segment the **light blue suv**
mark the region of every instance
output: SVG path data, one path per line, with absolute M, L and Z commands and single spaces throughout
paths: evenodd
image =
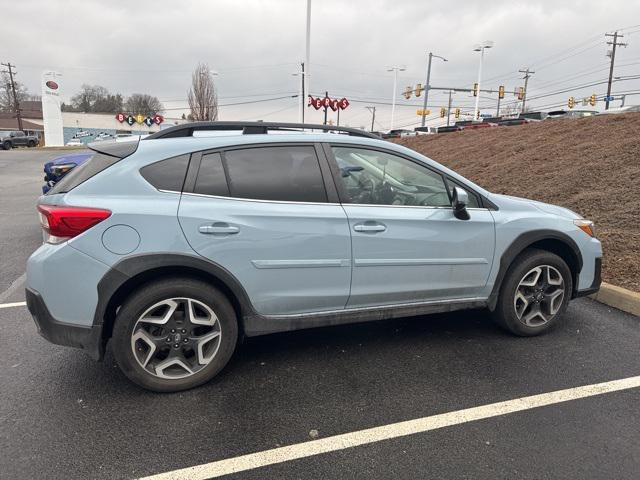
M 46 241 L 28 260 L 27 303 L 42 335 L 53 343 L 83 348 L 95 358 L 101 359 L 109 338 L 116 360 L 127 377 L 142 387 L 157 391 L 179 391 L 207 382 L 227 364 L 240 337 L 307 328 L 482 307 L 487 307 L 502 326 L 520 336 L 541 334 L 558 322 L 570 299 L 599 290 L 602 246 L 594 236 L 593 223 L 566 209 L 538 202 L 490 193 L 427 157 L 359 130 L 318 125 L 215 122 L 188 124 L 167 129 L 136 142 L 93 144 L 94 156 L 59 182 L 37 205 Z

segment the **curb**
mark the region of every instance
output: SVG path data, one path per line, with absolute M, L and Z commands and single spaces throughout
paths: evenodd
M 637 316 L 640 316 L 640 293 L 635 292 L 606 283 L 602 283 L 599 291 L 589 297 L 599 302 Z

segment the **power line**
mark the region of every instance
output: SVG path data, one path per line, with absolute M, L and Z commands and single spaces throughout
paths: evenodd
M 242 102 L 229 103 L 225 104 L 219 104 L 218 107 L 232 106 L 258 103 L 267 102 L 278 100 L 293 98 L 298 98 L 299 94 L 293 94 L 295 95 L 284 96 L 264 99 L 254 100 Z M 184 107 L 179 107 L 165 108 L 166 111 L 173 110 L 184 110 L 190 108 L 186 106 Z

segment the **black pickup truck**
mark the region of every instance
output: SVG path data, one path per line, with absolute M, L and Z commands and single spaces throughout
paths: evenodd
M 4 150 L 8 150 L 12 148 L 17 146 L 34 147 L 38 145 L 39 141 L 38 137 L 34 135 L 27 135 L 22 131 L 0 131 L 0 145 Z

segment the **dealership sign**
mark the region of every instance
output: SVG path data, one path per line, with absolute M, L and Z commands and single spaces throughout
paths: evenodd
M 145 116 L 139 113 L 134 115 L 120 112 L 116 114 L 116 120 L 121 123 L 126 123 L 130 126 L 132 126 L 136 123 L 140 124 L 144 124 L 149 127 L 154 125 L 159 125 L 164 122 L 164 117 L 158 114 L 151 116 Z
M 330 108 L 334 111 L 346 109 L 349 105 L 349 101 L 345 98 L 339 99 L 333 99 L 327 96 L 323 97 L 314 97 L 310 95 L 308 97 L 308 102 L 307 106 L 311 106 L 318 110 L 322 108 Z
M 42 77 L 42 82 L 41 86 L 42 96 L 43 127 L 46 146 L 64 146 L 63 124 L 61 109 L 61 87 L 62 75 L 54 71 L 44 71 Z

